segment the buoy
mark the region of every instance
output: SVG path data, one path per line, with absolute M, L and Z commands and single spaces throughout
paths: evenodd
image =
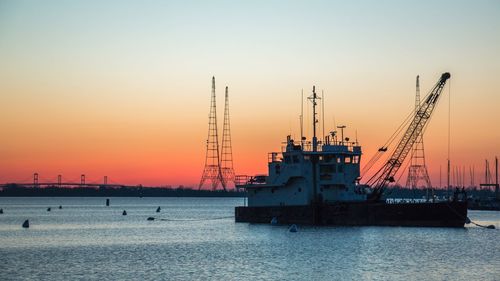
M 62 205 L 61 206 L 60 204 L 59 209 L 62 209 Z
M 297 226 L 296 224 L 292 224 L 289 228 L 289 232 L 297 232 L 298 230 Z
M 149 221 L 153 221 L 156 219 L 153 217 L 148 217 L 147 220 Z
M 122 215 L 126 216 L 124 215 L 127 215 L 127 213 L 125 209 L 122 214 Z
M 23 228 L 29 228 L 29 220 L 25 220 L 23 224 L 22 225 Z
M 278 221 L 277 217 L 273 217 L 271 221 L 271 225 L 277 225 L 278 223 Z
M 161 210 L 160 205 L 156 210 L 156 211 L 158 214 Z
M 0 209 L 0 214 L 3 214 L 3 209 Z
M 48 207 L 47 210 L 49 213 L 51 211 L 51 207 Z
M 106 199 L 106 206 L 109 206 L 110 202 L 110 199 Z

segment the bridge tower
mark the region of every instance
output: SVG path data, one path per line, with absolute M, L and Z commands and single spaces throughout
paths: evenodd
M 222 138 L 221 159 L 221 166 L 222 178 L 223 186 L 227 187 L 229 183 L 235 184 L 235 174 L 233 164 L 232 149 L 230 128 L 229 105 L 228 92 L 228 88 L 226 85 L 225 92 L 225 106 L 224 111 L 223 134 Z
M 416 139 L 415 143 L 412 149 L 410 163 L 406 185 L 409 188 L 416 189 L 418 186 L 419 181 L 423 181 L 426 188 L 432 188 L 432 187 L 425 161 L 424 147 L 423 136 L 422 132 Z M 420 106 L 420 94 L 419 77 L 417 74 L 416 81 L 415 111 L 416 115 Z
M 38 173 L 34 173 L 33 178 L 33 187 L 35 188 L 39 187 L 39 175 Z
M 202 188 L 205 182 L 210 182 L 211 189 L 215 190 L 220 184 L 225 191 L 226 189 L 225 182 L 223 179 L 220 158 L 218 136 L 217 125 L 216 102 L 215 81 L 215 77 L 212 77 L 212 86 L 211 101 L 209 117 L 209 123 L 208 138 L 206 142 L 206 156 L 205 165 L 201 179 L 199 185 L 199 189 L 203 189 Z

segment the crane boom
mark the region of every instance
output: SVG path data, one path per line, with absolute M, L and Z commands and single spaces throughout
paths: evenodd
M 394 177 L 403 163 L 417 139 L 422 133 L 431 116 L 447 80 L 452 76 L 447 72 L 442 74 L 439 80 L 432 89 L 424 102 L 420 105 L 411 122 L 388 161 L 371 177 L 367 183 L 369 185 L 373 188 L 372 198 L 378 200 L 381 196 L 386 186 L 390 183 L 395 181 Z

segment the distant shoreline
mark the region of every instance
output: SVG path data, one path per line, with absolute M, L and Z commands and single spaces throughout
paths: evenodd
M 63 188 L 54 186 L 40 187 L 34 188 L 30 186 L 16 185 L 12 185 L 6 187 L 0 188 L 0 197 L 246 197 L 246 192 L 233 190 L 226 191 L 222 190 L 200 190 L 183 187 L 174 188 L 170 187 L 112 187 L 85 187 Z M 425 189 L 410 189 L 399 187 L 387 188 L 386 198 L 424 198 L 429 195 Z M 490 198 L 495 197 L 494 191 L 484 190 L 476 190 L 466 188 L 467 194 L 475 198 Z M 444 189 L 435 189 L 433 193 L 438 197 L 443 198 L 448 196 L 448 192 Z
M 246 197 L 246 193 L 241 191 L 236 191 L 232 190 L 228 191 L 218 190 L 214 191 L 210 190 L 199 190 L 183 188 L 98 188 L 65 188 L 51 187 L 37 188 L 15 187 L 11 187 L 0 190 L 0 197 Z

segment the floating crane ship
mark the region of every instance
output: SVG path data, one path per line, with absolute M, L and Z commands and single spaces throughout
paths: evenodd
M 236 186 L 247 191 L 247 206 L 235 207 L 235 222 L 265 223 L 274 222 L 282 224 L 339 225 L 418 226 L 449 227 L 463 227 L 467 219 L 467 202 L 456 195 L 453 200 L 416 203 L 400 202 L 386 202 L 383 198 L 384 192 L 389 184 L 395 182 L 394 177 L 408 155 L 417 138 L 421 135 L 432 114 L 446 82 L 450 77 L 450 73 L 444 73 L 415 113 L 399 142 L 386 162 L 365 183 L 361 183 L 360 166 L 363 151 L 357 141 L 353 142 L 343 136 L 343 126 L 340 141 L 334 132 L 320 142 L 316 135 L 317 114 L 316 109 L 318 97 L 314 87 L 310 99 L 312 103 L 313 136 L 311 142 L 303 138 L 297 143 L 289 135 L 281 152 L 270 152 L 268 159 L 268 175 L 248 176 L 236 176 Z M 379 151 L 387 151 L 388 147 L 381 147 Z

